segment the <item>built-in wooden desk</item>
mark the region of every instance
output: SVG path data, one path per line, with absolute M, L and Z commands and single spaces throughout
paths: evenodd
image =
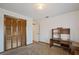
M 50 46 L 51 48 L 54 44 L 54 43 L 58 44 L 63 47 L 69 48 L 70 44 L 70 41 L 58 40 L 50 39 Z
M 71 47 L 71 54 L 75 55 L 79 55 L 79 42 L 72 42 Z
M 50 47 L 54 45 L 54 43 L 58 44 L 63 47 L 69 47 L 70 43 L 70 28 L 65 28 L 60 27 L 52 29 L 52 39 L 50 39 Z

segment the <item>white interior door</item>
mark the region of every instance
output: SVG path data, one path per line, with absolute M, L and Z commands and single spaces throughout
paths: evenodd
M 40 35 L 39 30 L 39 25 L 38 24 L 34 24 L 33 27 L 33 40 L 38 42 L 40 38 L 39 37 L 39 33 Z

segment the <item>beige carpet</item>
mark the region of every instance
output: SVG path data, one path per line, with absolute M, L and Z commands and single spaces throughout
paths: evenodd
M 48 44 L 40 43 L 36 43 L 26 46 L 14 49 L 7 51 L 6 50 L 3 54 L 2 52 L 1 55 L 68 55 L 68 52 L 65 50 L 61 48 L 57 47 L 54 46 L 50 48 Z

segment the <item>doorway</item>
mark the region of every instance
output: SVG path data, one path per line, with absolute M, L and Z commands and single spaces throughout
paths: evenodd
M 19 47 L 27 45 L 26 44 L 26 20 L 22 19 L 18 19 L 7 15 L 4 15 L 4 46 L 5 50 L 7 50 Z
M 33 25 L 33 42 L 39 42 L 40 40 L 40 29 L 39 24 L 35 23 Z

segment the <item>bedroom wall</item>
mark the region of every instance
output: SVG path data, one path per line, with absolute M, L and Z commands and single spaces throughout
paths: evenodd
M 70 28 L 70 37 L 72 38 L 69 38 L 73 41 L 79 41 L 79 11 L 73 11 L 75 12 L 66 13 L 61 15 L 55 16 L 57 17 L 52 17 L 40 19 L 40 41 L 49 43 L 49 41 L 52 35 L 51 30 L 51 29 L 59 27 L 68 28 Z
M 0 52 L 3 52 L 4 50 L 4 14 L 12 16 L 18 18 L 26 19 L 27 21 L 27 28 L 26 26 L 27 29 L 26 34 L 27 32 L 27 37 L 26 35 L 27 39 L 26 41 L 28 42 L 25 42 L 29 44 L 32 43 L 32 30 L 31 32 L 32 28 L 32 18 L 18 14 L 7 10 L 3 9 L 0 8 Z

